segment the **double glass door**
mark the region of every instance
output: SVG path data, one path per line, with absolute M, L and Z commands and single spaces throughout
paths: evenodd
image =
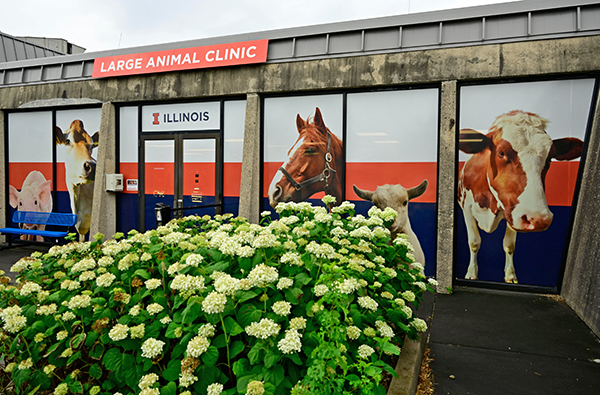
M 141 229 L 149 230 L 156 227 L 156 206 L 160 203 L 170 206 L 174 218 L 190 215 L 214 215 L 222 212 L 222 166 L 221 137 L 219 133 L 182 133 L 142 135 L 140 155 L 141 176 L 140 195 L 140 209 Z M 169 220 L 163 218 L 164 223 Z

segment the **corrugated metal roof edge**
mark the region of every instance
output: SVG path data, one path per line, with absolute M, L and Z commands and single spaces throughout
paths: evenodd
M 330 33 L 337 33 L 362 29 L 369 29 L 382 28 L 399 25 L 404 26 L 488 17 L 573 7 L 591 5 L 600 5 L 600 0 L 590 0 L 569 1 L 561 0 L 525 0 L 519 1 L 420 13 L 399 15 L 315 25 L 237 34 L 144 46 L 110 50 L 71 55 L 60 55 L 49 58 L 42 58 L 4 63 L 0 63 L 0 70 L 40 65 L 83 62 L 93 60 L 101 57 L 131 54 L 218 44 L 264 39 L 276 40 L 304 36 L 309 36 Z

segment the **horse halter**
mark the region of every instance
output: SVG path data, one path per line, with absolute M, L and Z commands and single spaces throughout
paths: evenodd
M 328 130 L 327 151 L 325 157 L 325 167 L 322 173 L 315 176 L 300 183 L 296 182 L 283 166 L 279 168 L 279 172 L 280 170 L 288 180 L 293 187 L 298 191 L 305 187 L 321 181 L 325 181 L 325 188 L 329 187 L 329 179 L 333 172 L 335 175 L 336 170 L 331 167 L 330 164 L 332 160 L 331 149 L 331 135 Z

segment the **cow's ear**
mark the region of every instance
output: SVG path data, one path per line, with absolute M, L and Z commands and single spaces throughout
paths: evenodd
M 99 132 L 96 132 L 92 137 L 93 147 L 97 147 L 99 142 Z
M 562 138 L 553 140 L 555 151 L 553 158 L 560 161 L 565 161 L 577 159 L 581 156 L 583 147 L 583 141 L 577 138 Z
M 49 202 L 51 198 L 51 185 L 52 181 L 51 180 L 47 180 L 39 185 L 37 191 L 37 193 L 39 197 L 40 202 L 40 206 L 45 207 Z
M 55 129 L 55 133 L 56 143 L 64 145 L 66 140 L 66 136 L 62 131 L 60 127 L 56 126 Z
M 371 201 L 374 193 L 374 191 L 363 190 L 359 189 L 356 185 L 353 185 L 353 188 L 358 197 L 364 200 Z
M 303 130 L 306 129 L 306 122 L 301 118 L 300 114 L 297 114 L 296 125 L 297 123 L 297 128 L 299 133 L 302 133 Z
M 327 131 L 327 129 L 324 122 L 323 117 L 319 108 L 317 106 L 316 109 L 314 120 L 315 127 L 322 133 L 325 134 Z
M 10 205 L 13 208 L 17 208 L 18 202 L 19 193 L 16 188 L 11 185 L 9 185 Z
M 411 200 L 420 196 L 424 194 L 427 189 L 428 185 L 428 180 L 424 179 L 421 184 L 412 188 L 408 189 L 407 188 L 407 192 L 409 200 Z
M 481 152 L 485 149 L 491 146 L 491 140 L 485 135 L 475 130 L 471 129 L 461 129 L 459 137 L 459 149 L 464 152 L 468 154 L 472 154 L 476 153 Z

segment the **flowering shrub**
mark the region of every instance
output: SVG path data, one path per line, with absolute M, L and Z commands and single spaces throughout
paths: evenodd
M 17 262 L 11 270 L 19 274 L 17 287 L 8 286 L 5 276 L 0 287 L 0 350 L 3 361 L 3 383 L 12 380 L 15 393 L 116 395 L 267 394 L 385 394 L 381 382 L 383 371 L 395 374 L 391 364 L 401 347 L 405 335 L 414 340 L 427 326 L 412 314 L 423 292 L 435 285 L 435 280 L 426 281 L 420 263 L 413 263 L 412 248 L 404 236 L 391 242 L 387 226 L 394 220 L 395 211 L 371 208 L 368 218 L 354 215 L 354 205 L 346 202 L 330 211 L 304 203 L 279 204 L 280 220 L 272 222 L 268 213 L 264 213 L 261 225 L 249 224 L 246 219 L 227 215 L 183 218 L 142 234 L 133 230 L 126 239 L 122 233 L 103 243 L 101 234 L 94 241 L 52 247 L 46 255 L 36 253 Z

